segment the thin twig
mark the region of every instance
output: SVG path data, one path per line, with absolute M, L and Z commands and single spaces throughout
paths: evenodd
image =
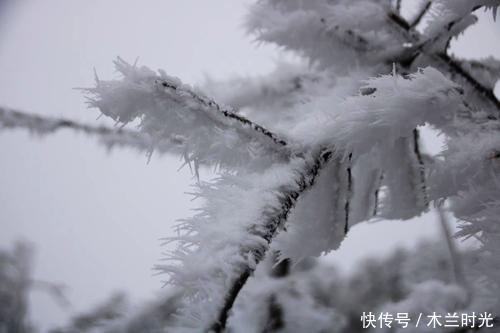
M 162 80 L 160 82 L 163 87 L 170 90 L 172 93 L 176 94 L 187 95 L 195 101 L 204 107 L 215 112 L 215 115 L 221 115 L 236 122 L 241 126 L 250 128 L 258 133 L 263 135 L 268 139 L 269 139 L 279 146 L 287 146 L 288 144 L 285 139 L 282 138 L 278 135 L 260 125 L 253 122 L 238 113 L 232 107 L 224 107 L 213 100 L 209 98 L 196 93 L 193 90 L 182 87 L 172 82 Z
M 376 189 L 374 193 L 374 199 L 373 216 L 377 216 L 378 212 L 379 201 L 380 191 L 380 187 L 381 187 L 384 176 L 383 172 L 381 172 L 379 177 L 378 182 L 376 186 Z
M 268 315 L 262 333 L 268 333 L 275 332 L 281 329 L 285 326 L 284 314 L 284 310 L 279 301 L 276 292 L 273 292 L 268 298 Z M 290 259 L 285 259 L 278 263 L 271 269 L 270 276 L 275 279 L 280 279 L 289 275 L 290 269 L 291 264 Z M 278 258 L 278 254 L 274 253 L 271 260 L 275 263 Z
M 347 175 L 347 189 L 345 207 L 344 205 L 345 218 L 344 233 L 346 236 L 349 230 L 349 222 L 350 206 L 350 202 L 352 195 L 352 190 L 353 186 L 352 181 L 353 181 L 352 172 L 352 153 L 350 153 L 348 158 Z
M 149 135 L 140 132 L 119 128 L 111 128 L 103 126 L 93 126 L 79 123 L 75 121 L 61 118 L 48 117 L 26 113 L 8 108 L 0 107 L 0 128 L 21 129 L 26 129 L 30 131 L 41 135 L 58 131 L 64 129 L 69 129 L 87 134 L 96 136 L 104 140 L 107 145 L 124 145 L 145 150 L 151 149 L 154 142 L 153 138 Z M 170 144 L 177 145 L 182 145 L 184 142 L 182 137 L 174 136 L 166 139 Z
M 448 220 L 444 212 L 442 207 L 438 206 L 437 211 L 439 216 L 439 220 L 442 231 L 445 238 L 446 242 L 450 255 L 453 273 L 453 278 L 456 283 L 463 286 L 467 291 L 470 298 L 470 289 L 467 283 L 462 262 L 460 255 L 452 238 Z
M 268 309 L 269 315 L 267 321 L 262 332 L 263 333 L 269 333 L 276 332 L 284 328 L 285 324 L 283 318 L 283 307 L 279 304 L 277 299 L 276 294 L 273 293 L 269 298 L 269 311 Z
M 428 207 L 429 203 L 429 199 L 427 191 L 426 177 L 425 172 L 425 166 L 422 155 L 420 151 L 420 147 L 419 138 L 420 136 L 419 131 L 416 127 L 413 131 L 413 141 L 414 153 L 417 158 L 417 159 L 419 166 L 419 170 L 420 180 L 422 188 L 423 196 L 425 207 Z
M 397 13 L 401 13 L 402 1 L 403 0 L 396 0 L 396 4 L 395 9 Z
M 412 23 L 411 22 L 410 28 L 412 28 L 412 29 L 419 25 L 423 18 L 427 14 L 431 7 L 432 3 L 430 0 L 428 0 L 426 4 L 416 17 Z

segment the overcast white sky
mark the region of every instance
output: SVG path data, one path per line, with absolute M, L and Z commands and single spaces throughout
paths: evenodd
M 175 220 L 191 214 L 189 209 L 196 206 L 184 192 L 188 191 L 192 179 L 188 169 L 177 171 L 181 163 L 177 157 L 154 157 L 148 166 L 144 156 L 128 150 L 116 150 L 109 154 L 92 139 L 68 131 L 40 140 L 21 131 L 0 133 L 0 247 L 8 247 L 17 239 L 29 240 L 37 247 L 35 276 L 40 279 L 68 284 L 73 309 L 59 309 L 47 295 L 34 293 L 32 299 L 34 321 L 45 327 L 62 322 L 71 311 L 80 311 L 101 300 L 114 290 L 125 290 L 136 299 L 145 299 L 159 292 L 161 277 L 152 277 L 152 267 L 161 256 L 160 238 L 172 233 L 171 227 Z M 71 88 L 92 86 L 94 66 L 102 78 L 110 78 L 115 75 L 111 61 L 118 55 L 131 62 L 140 57 L 139 63 L 154 68 L 161 68 L 189 83 L 202 82 L 205 73 L 217 78 L 225 78 L 232 74 L 261 74 L 270 71 L 280 55 L 274 48 L 265 46 L 256 47 L 241 27 L 247 1 L 235 0 L 202 1 L 198 0 L 105 0 L 25 0 L 5 9 L 0 18 L 0 104 L 52 116 L 62 116 L 80 121 L 96 123 L 97 111 L 86 109 L 81 93 Z M 418 221 L 401 223 L 393 222 L 354 228 L 342 248 L 331 260 L 345 267 L 367 253 L 385 253 L 396 244 L 413 244 L 417 239 L 438 233 L 432 215 L 428 215 Z M 482 15 L 481 24 L 471 29 L 454 47 L 455 53 L 469 57 L 495 55 L 500 58 L 499 23 L 493 23 L 491 17 Z

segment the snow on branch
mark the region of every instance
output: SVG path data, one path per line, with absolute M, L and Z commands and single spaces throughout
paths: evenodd
M 286 49 L 294 51 L 307 58 L 313 63 L 317 63 L 324 67 L 334 66 L 338 73 L 352 66 L 367 65 L 375 65 L 401 52 L 403 42 L 388 29 L 385 20 L 386 13 L 390 10 L 390 1 L 375 1 L 361 0 L 353 2 L 348 0 L 328 1 L 322 0 L 305 2 L 299 1 L 266 0 L 258 2 L 252 6 L 247 21 L 248 30 L 256 35 L 259 41 L 274 43 Z
M 407 219 L 418 215 L 428 208 L 429 200 L 425 171 L 424 159 L 418 145 L 418 126 L 429 123 L 446 132 L 450 120 L 465 107 L 460 88 L 433 68 L 427 68 L 406 77 L 390 75 L 385 75 L 368 80 L 362 90 L 371 92 L 348 97 L 341 101 L 329 96 L 301 106 L 297 113 L 303 116 L 295 119 L 297 125 L 289 131 L 290 136 L 304 143 L 306 147 L 325 146 L 335 152 L 334 156 L 318 179 L 318 184 L 305 193 L 292 212 L 287 222 L 287 232 L 279 234 L 274 245 L 281 258 L 290 258 L 297 262 L 309 256 L 315 256 L 337 249 L 344 238 L 346 228 L 371 218 L 376 211 L 378 218 Z M 378 196 L 380 184 L 385 186 L 381 201 Z M 347 160 L 352 151 L 351 161 Z M 382 180 L 382 170 L 385 175 Z
M 184 324 L 205 327 L 220 331 L 224 328 L 230 311 L 238 294 L 267 251 L 271 242 L 287 220 L 308 221 L 307 212 L 316 208 L 310 204 L 316 200 L 336 199 L 334 207 L 314 217 L 319 220 L 311 227 L 303 223 L 292 224 L 289 229 L 302 237 L 287 237 L 289 233 L 283 233 L 283 241 L 277 241 L 277 250 L 283 250 L 283 258 L 316 255 L 338 246 L 345 235 L 346 205 L 350 198 L 349 169 L 365 154 L 376 151 L 380 160 L 373 163 L 385 167 L 383 161 L 392 155 L 399 155 L 401 149 L 412 152 L 416 126 L 428 123 L 443 129 L 464 105 L 459 87 L 433 68 L 426 68 L 407 77 L 387 75 L 367 80 L 365 88 L 372 92 L 347 98 L 332 111 L 330 100 L 315 105 L 316 112 L 304 113 L 304 117 L 289 134 L 309 147 L 327 147 L 329 152 L 312 157 L 292 159 L 289 163 L 277 163 L 261 172 L 242 170 L 234 174 L 224 174 L 214 183 L 201 183 L 197 195 L 205 200 L 204 208 L 193 218 L 183 221 L 178 228 L 180 236 L 168 239 L 179 243 L 178 247 L 166 258 L 174 262 L 159 267 L 170 275 L 170 282 L 185 289 L 186 299 L 184 316 L 187 320 Z M 409 188 L 403 188 L 399 193 L 407 191 L 411 193 L 400 198 L 393 210 L 398 212 L 397 218 L 415 216 L 427 207 L 427 198 L 413 197 L 413 192 L 422 193 L 420 161 L 412 160 L 394 163 L 397 167 L 408 163 L 412 169 Z M 403 185 L 399 180 L 389 184 L 394 189 Z M 332 225 L 332 210 L 339 216 Z M 304 235 L 311 235 L 311 242 L 303 242 Z M 310 188 L 319 176 L 320 185 Z M 321 230 L 326 230 L 323 237 L 317 237 Z M 323 201 L 316 201 L 322 210 Z M 323 165 L 328 166 L 317 176 Z
M 184 138 L 183 155 L 187 162 L 201 163 L 224 167 L 235 167 L 248 164 L 257 165 L 268 165 L 274 161 L 290 158 L 293 147 L 278 135 L 236 113 L 234 109 L 223 106 L 186 85 L 176 78 L 171 77 L 161 70 L 157 73 L 147 68 L 129 64 L 119 58 L 115 62 L 116 68 L 122 76 L 121 80 L 103 81 L 96 78 L 96 88 L 86 89 L 90 96 L 89 105 L 97 108 L 105 115 L 124 125 L 138 118 L 140 130 L 159 140 L 165 137 L 180 136 Z
M 417 216 L 428 208 L 429 201 L 428 199 L 425 172 L 422 157 L 418 148 L 418 136 L 414 136 L 401 138 L 396 141 L 391 148 L 384 152 L 385 157 L 381 164 L 386 176 L 381 182 L 384 187 L 384 195 L 379 208 L 378 216 L 382 218 L 391 219 L 409 219 Z M 415 129 L 412 133 L 416 133 Z
M 349 159 L 334 155 L 319 174 L 316 184 L 301 196 L 287 220 L 286 231 L 278 234 L 273 246 L 279 254 L 280 260 L 291 259 L 296 263 L 306 258 L 323 254 L 338 249 L 346 234 L 346 226 L 351 227 L 353 223 L 349 216 L 349 212 L 357 212 L 348 206 L 351 202 L 349 186 L 349 171 L 350 163 Z
M 429 178 L 430 192 L 432 200 L 441 200 L 448 198 L 450 202 L 450 210 L 460 222 L 460 230 L 455 236 L 465 239 L 474 238 L 480 241 L 476 259 L 471 269 L 474 273 L 474 280 L 483 280 L 486 276 L 491 283 L 485 294 L 500 294 L 500 288 L 497 283 L 500 279 L 500 255 L 500 230 L 498 226 L 498 217 L 500 213 L 500 181 L 498 177 L 500 170 L 500 139 L 498 134 L 499 128 L 497 120 L 490 120 L 491 125 L 487 127 L 485 123 L 475 126 L 459 124 L 456 135 L 451 135 L 447 141 L 447 147 L 432 167 Z
M 270 74 L 260 77 L 249 77 L 245 76 L 233 77 L 226 81 L 216 81 L 209 79 L 204 85 L 204 89 L 218 100 L 220 100 L 236 108 L 241 109 L 253 108 L 257 112 L 261 112 L 265 113 L 267 117 L 261 117 L 264 119 L 277 113 L 280 113 L 280 109 L 293 106 L 299 103 L 303 103 L 312 100 L 313 97 L 325 91 L 325 85 L 330 87 L 332 79 L 323 73 L 303 64 L 292 64 L 283 62 L 277 64 L 275 69 Z M 252 116 L 256 116 L 253 112 Z
M 178 261 L 182 264 L 168 264 L 157 267 L 170 275 L 170 282 L 185 289 L 186 301 L 183 316 L 186 321 L 181 321 L 180 325 L 193 325 L 220 332 L 224 328 L 234 301 L 259 262 L 264 258 L 271 242 L 283 225 L 301 194 L 313 185 L 322 167 L 332 156 L 331 152 L 322 151 L 306 158 L 296 158 L 285 164 L 276 164 L 264 172 L 233 175 L 224 175 L 214 183 L 202 183 L 196 195 L 202 197 L 206 203 L 203 209 L 195 216 L 179 225 L 180 236 L 168 239 L 168 241 L 177 241 L 179 246 L 166 258 L 171 261 Z
M 362 83 L 366 77 L 375 75 L 371 71 L 357 69 L 350 71 L 349 75 L 336 75 L 329 71 L 321 70 L 315 66 L 309 66 L 302 63 L 298 64 L 278 63 L 275 69 L 268 75 L 261 77 L 237 77 L 221 82 L 208 81 L 204 86 L 207 92 L 224 102 L 239 108 L 241 113 L 271 130 L 278 133 L 286 133 L 293 140 L 301 143 L 301 138 L 292 137 L 289 129 L 296 126 L 297 117 L 301 117 L 306 112 L 310 112 L 308 107 L 313 107 L 315 101 L 325 97 L 332 98 L 336 96 L 337 102 L 332 101 L 332 103 L 339 103 L 347 96 L 357 94 Z
M 500 112 L 500 102 L 489 85 L 483 83 L 484 75 L 479 75 L 478 71 L 467 71 L 471 67 L 468 65 L 464 65 L 452 58 L 446 54 L 441 54 L 438 56 L 441 61 L 441 66 L 448 69 L 450 76 L 457 81 L 473 88 L 477 96 L 478 97 L 472 100 L 477 104 L 484 105 L 487 110 L 490 109 L 490 114 L 491 113 L 498 117 Z
M 367 65 L 372 67 L 382 63 L 401 62 L 410 71 L 414 71 L 419 67 L 431 65 L 458 82 L 482 97 L 486 97 L 490 107 L 500 110 L 500 103 L 493 93 L 490 87 L 485 85 L 445 53 L 450 39 L 477 21 L 471 12 L 476 9 L 483 6 L 494 11 L 500 4 L 499 0 L 444 0 L 434 1 L 422 9 L 421 15 L 430 16 L 430 23 L 422 35 L 415 29 L 416 25 L 409 23 L 383 2 L 361 1 L 337 1 L 331 2 L 319 0 L 306 3 L 299 1 L 266 0 L 259 2 L 253 6 L 247 21 L 248 29 L 257 36 L 258 41 L 274 43 L 287 49 L 294 51 L 313 62 L 325 67 L 333 66 L 337 74 L 348 68 Z M 413 62 L 420 54 L 428 57 L 423 61 Z
M 402 64 L 414 69 L 424 65 L 431 65 L 462 86 L 466 91 L 467 97 L 471 97 L 473 102 L 484 109 L 490 109 L 490 113 L 497 114 L 500 110 L 500 102 L 493 92 L 492 86 L 483 80 L 485 71 L 469 71 L 470 66 L 452 58 L 447 53 L 450 39 L 460 33 L 470 25 L 477 21 L 470 13 L 479 7 L 484 6 L 495 11 L 500 4 L 499 0 L 477 0 L 473 1 L 463 0 L 455 1 L 443 0 L 434 2 L 439 10 L 434 9 L 435 25 L 430 25 L 422 35 L 396 13 L 390 12 L 388 16 L 389 20 L 399 33 L 403 35 L 407 46 L 404 57 L 400 59 Z M 444 22 L 440 15 L 442 11 L 450 21 L 444 29 L 437 28 Z
M 423 37 L 426 39 L 440 39 L 450 34 L 454 27 L 458 26 L 467 27 L 460 21 L 470 20 L 471 13 L 482 6 L 493 11 L 493 15 L 495 18 L 497 9 L 500 4 L 500 0 L 434 0 L 429 11 L 429 22 L 423 33 Z M 452 33 L 455 35 L 462 31 L 456 30 Z
M 131 147 L 140 151 L 149 152 L 154 148 L 160 153 L 175 152 L 180 151 L 180 147 L 184 144 L 184 139 L 179 136 L 164 137 L 160 140 L 156 140 L 148 134 L 121 128 L 117 129 L 103 126 L 93 126 L 76 122 L 72 120 L 40 116 L 26 113 L 8 108 L 0 107 L 0 128 L 11 129 L 26 129 L 38 135 L 46 135 L 64 129 L 69 129 L 78 132 L 97 137 L 107 148 L 120 147 Z
M 471 77 L 475 77 L 479 83 L 480 82 L 483 87 L 491 91 L 493 91 L 497 82 L 500 80 L 500 60 L 491 57 L 479 60 L 465 60 L 455 59 L 456 64 L 461 67 L 464 71 L 468 72 Z
M 317 110 L 313 117 L 306 115 L 293 130 L 294 137 L 301 137 L 306 145 L 315 146 L 329 146 L 334 145 L 338 149 L 353 152 L 354 156 L 358 156 L 376 148 L 383 149 L 392 146 L 400 137 L 413 137 L 413 130 L 417 127 L 427 123 L 439 128 L 446 126 L 459 110 L 464 109 L 461 87 L 448 79 L 437 70 L 431 67 L 427 67 L 404 77 L 397 74 L 383 75 L 366 80 L 365 85 L 361 90 L 370 91 L 370 94 L 361 94 L 346 98 L 332 109 L 330 100 L 326 98 L 315 104 Z M 315 136 L 310 135 L 311 128 L 315 128 Z
M 448 251 L 442 241 L 434 243 L 419 243 L 413 251 L 399 249 L 387 257 L 381 258 L 375 254 L 358 263 L 351 274 L 345 274 L 321 260 L 309 259 L 307 263 L 293 266 L 289 276 L 281 279 L 273 279 L 261 273 L 259 277 L 249 282 L 247 292 L 237 301 L 234 320 L 229 323 L 228 331 L 245 332 L 247 327 L 256 327 L 256 323 L 263 323 L 262 300 L 267 298 L 270 294 L 275 294 L 283 309 L 285 326 L 282 330 L 286 332 L 326 332 L 337 333 L 370 331 L 369 327 L 364 329 L 360 323 L 360 308 L 374 309 L 391 313 L 408 312 L 412 316 L 418 317 L 419 313 L 430 314 L 437 311 L 446 313 L 474 311 L 475 306 L 468 306 L 467 293 L 462 286 L 449 280 L 452 273 Z M 404 332 L 406 330 L 395 327 L 396 331 Z M 435 332 L 446 332 L 436 328 Z M 255 329 L 260 333 L 264 330 Z

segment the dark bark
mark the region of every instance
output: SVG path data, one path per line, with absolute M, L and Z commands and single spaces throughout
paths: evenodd
M 345 214 L 345 219 L 344 232 L 345 236 L 348 233 L 349 229 L 349 224 L 350 206 L 350 202 L 352 194 L 352 188 L 353 188 L 352 184 L 353 180 L 352 173 L 352 164 L 351 166 L 352 158 L 352 153 L 350 153 L 348 158 L 347 175 L 347 189 L 346 200 L 344 208 Z
M 428 207 L 429 203 L 428 191 L 426 182 L 425 167 L 424 161 L 421 153 L 420 148 L 419 138 L 420 136 L 419 131 L 416 127 L 413 131 L 413 143 L 414 153 L 416 157 L 418 162 L 420 181 L 422 188 L 423 195 L 424 201 L 425 206 Z
M 415 28 L 422 20 L 428 12 L 431 7 L 432 3 L 431 1 L 427 1 L 426 5 L 423 8 L 418 14 L 415 18 L 410 27 L 413 28 Z
M 283 316 L 283 308 L 279 303 L 275 294 L 272 294 L 269 299 L 269 311 L 268 309 L 269 315 L 268 320 L 262 332 L 263 333 L 270 333 L 275 332 L 285 327 Z
M 438 55 L 439 58 L 448 65 L 453 75 L 458 75 L 467 82 L 482 96 L 491 101 L 494 106 L 500 111 L 500 101 L 496 97 L 493 91 L 485 86 L 477 80 L 467 71 L 455 60 L 447 54 L 443 53 Z
M 262 333 L 268 333 L 275 332 L 285 327 L 284 312 L 283 308 L 280 303 L 278 299 L 277 293 L 272 293 L 268 301 L 268 316 L 265 324 Z M 276 279 L 280 279 L 285 277 L 289 275 L 291 263 L 290 259 L 285 259 L 278 263 L 271 269 L 270 276 Z M 273 262 L 276 262 L 278 256 L 276 253 L 273 257 Z
M 208 109 L 214 111 L 216 115 L 221 115 L 224 117 L 233 121 L 244 128 L 248 128 L 264 136 L 269 139 L 277 145 L 283 147 L 288 145 L 284 139 L 264 127 L 253 122 L 241 115 L 237 114 L 236 110 L 230 107 L 223 107 L 212 99 L 198 94 L 190 90 L 179 87 L 172 82 L 160 81 L 163 87 L 169 89 L 174 93 L 176 93 L 181 90 L 183 94 L 188 94 L 189 97 Z

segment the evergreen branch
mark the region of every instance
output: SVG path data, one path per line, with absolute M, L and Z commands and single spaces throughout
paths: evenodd
M 263 225 L 264 232 L 258 232 L 254 235 L 264 239 L 267 245 L 259 248 L 255 248 L 251 251 L 255 260 L 255 264 L 251 267 L 247 265 L 237 275 L 227 293 L 224 303 L 218 315 L 217 321 L 210 326 L 210 329 L 216 333 L 221 332 L 225 329 L 230 310 L 231 310 L 238 295 L 258 264 L 264 257 L 268 249 L 271 242 L 277 234 L 280 226 L 284 224 L 300 196 L 305 191 L 314 185 L 316 179 L 322 168 L 332 157 L 332 152 L 328 151 L 321 151 L 314 159 L 312 163 L 307 165 L 304 170 L 299 171 L 296 181 L 299 188 L 282 192 L 279 195 L 281 205 L 281 209 L 274 212 L 265 218 Z

